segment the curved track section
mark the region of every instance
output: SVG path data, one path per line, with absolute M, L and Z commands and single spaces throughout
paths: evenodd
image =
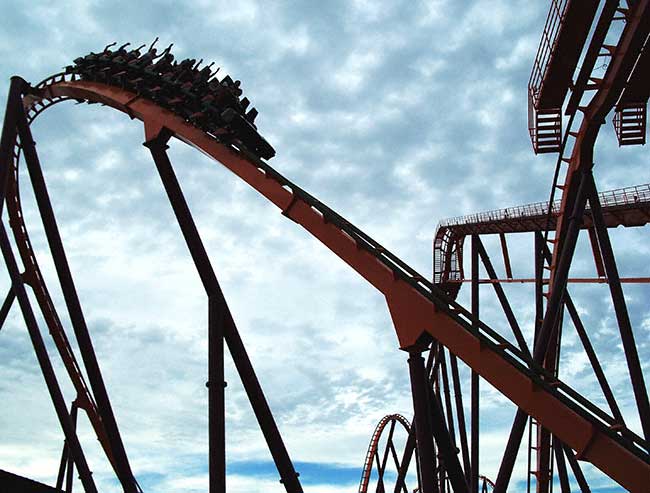
M 285 178 L 263 161 L 241 141 L 222 142 L 181 116 L 138 94 L 122 88 L 95 81 L 79 80 L 73 75 L 54 77 L 37 88 L 26 88 L 24 101 L 28 110 L 64 98 L 106 104 L 144 122 L 146 141 L 152 141 L 164 133 L 174 136 L 220 162 L 279 208 L 284 215 L 301 225 L 385 295 L 401 347 L 405 349 L 416 348 L 433 337 L 463 360 L 479 374 L 527 413 L 535 418 L 579 454 L 580 458 L 591 462 L 630 491 L 643 493 L 650 470 L 646 443 L 627 429 L 615 426 L 616 420 L 530 360 L 528 356 L 488 326 L 472 317 L 471 313 L 370 237 L 312 196 Z M 33 255 L 18 203 L 8 212 L 19 231 L 16 235 L 23 261 L 27 265 Z M 36 290 L 47 291 L 41 276 L 36 276 Z M 54 311 L 47 299 L 40 299 L 41 309 Z M 17 179 L 16 185 L 8 190 L 12 195 L 8 200 L 17 200 Z
M 373 462 L 377 456 L 378 465 L 384 466 L 381 469 L 382 477 L 385 466 L 385 462 L 381 463 L 378 458 L 378 452 L 379 442 L 386 425 L 390 428 L 388 441 L 391 443 L 393 433 L 396 423 L 401 424 L 408 434 L 411 426 L 408 420 L 403 416 L 399 414 L 392 414 L 382 418 L 377 425 L 374 431 L 370 441 L 365 459 L 360 483 L 358 493 L 367 493 L 368 487 L 373 466 Z M 385 455 L 387 458 L 388 447 Z
M 434 283 L 452 297 L 456 297 L 465 276 L 463 268 L 463 249 L 465 238 L 472 235 L 520 233 L 527 232 L 545 232 L 548 228 L 555 229 L 560 212 L 561 203 L 558 199 L 549 209 L 549 202 L 539 202 L 445 219 L 439 223 L 434 237 L 433 248 Z M 650 183 L 635 186 L 599 192 L 604 221 L 607 228 L 646 226 L 650 221 Z M 581 229 L 593 229 L 593 222 L 587 205 L 583 222 L 579 225 Z
M 117 474 L 115 461 L 108 439 L 106 430 L 95 401 L 75 356 L 42 274 L 28 234 L 21 205 L 19 181 L 19 168 L 22 146 L 17 140 L 13 153 L 12 166 L 8 177 L 6 198 L 9 221 L 24 268 L 23 279 L 32 289 L 47 326 L 76 392 L 76 405 L 85 411 L 104 451 Z M 25 108 L 27 121 L 30 125 L 38 115 L 48 108 L 58 103 L 71 100 L 66 96 L 32 100 L 25 98 Z M 64 79 L 62 74 L 44 80 L 35 87 L 40 88 Z

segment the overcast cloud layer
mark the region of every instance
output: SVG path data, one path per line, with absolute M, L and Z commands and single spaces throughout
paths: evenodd
M 3 0 L 0 7 L 0 107 L 5 107 L 9 76 L 17 74 L 34 83 L 91 51 L 98 51 L 111 42 L 175 44 L 175 56 L 209 60 L 237 79 L 260 113 L 257 126 L 278 152 L 270 164 L 364 230 L 427 277 L 431 277 L 431 245 L 437 222 L 445 217 L 548 199 L 555 156 L 533 156 L 527 132 L 526 86 L 549 3 L 544 1 L 289 1 L 99 2 L 95 1 L 29 2 Z M 66 103 L 47 111 L 34 124 L 33 131 L 78 290 L 132 466 L 145 492 L 207 491 L 206 299 L 143 140 L 142 124 L 106 108 Z M 383 297 L 339 259 L 226 170 L 179 142 L 172 142 L 170 154 L 235 319 L 307 492 L 354 492 L 372 430 L 382 416 L 397 412 L 412 418 L 406 355 L 400 351 Z M 63 439 L 18 309 L 14 307 L 0 337 L 0 468 L 54 484 Z M 231 492 L 284 491 L 230 360 L 227 364 L 228 487 Z M 639 432 L 606 286 L 582 286 L 574 294 L 632 428 Z M 618 148 L 609 122 L 598 141 L 596 179 L 600 190 L 648 182 L 646 149 Z M 494 480 L 515 407 L 484 383 L 482 405 L 481 472 Z M 649 246 L 642 230 L 612 232 L 621 275 L 648 276 Z M 576 335 L 567 332 L 562 362 L 566 381 L 602 404 Z M 650 318 L 645 287 L 625 287 L 646 376 L 650 359 Z M 30 191 L 24 187 L 24 204 L 31 236 L 55 301 L 62 302 Z M 96 480 L 103 491 L 115 489 L 112 476 L 84 416 L 79 431 Z M 530 335 L 534 314 L 532 287 L 507 287 L 525 332 Z M 512 266 L 520 277 L 532 276 L 532 238 L 511 237 Z M 508 335 L 492 292 L 484 288 L 482 306 L 484 319 Z M 587 240 L 581 239 L 573 275 L 594 276 Z M 611 482 L 589 468 L 595 487 L 610 488 Z M 47 344 L 62 382 L 66 378 L 50 339 Z M 526 480 L 524 448 L 514 482 Z M 487 241 L 497 266 L 499 252 Z M 67 399 L 74 398 L 70 385 L 64 384 Z M 0 290 L 10 287 L 6 274 Z

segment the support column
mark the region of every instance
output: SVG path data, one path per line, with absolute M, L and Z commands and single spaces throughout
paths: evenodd
M 64 444 L 57 478 L 56 487 L 57 491 L 62 489 L 64 480 L 66 481 L 66 493 L 70 493 L 72 491 L 72 487 L 74 464 L 73 458 L 68 445 L 67 441 L 64 440 Z M 76 431 L 78 408 L 76 400 L 71 405 L 70 413 L 73 429 Z
M 433 434 L 429 417 L 427 384 L 427 380 L 424 368 L 424 361 L 419 351 L 415 350 L 409 352 L 409 359 L 408 359 L 414 411 L 414 424 L 416 432 L 416 445 L 418 453 L 422 493 L 434 493 L 437 489 L 435 485 L 434 456 Z
M 64 398 L 58 383 L 35 317 L 12 250 L 4 225 L 0 223 L 0 247 L 12 281 L 12 285 L 25 320 L 26 326 L 57 415 L 67 443 L 76 462 L 82 484 L 86 493 L 98 493 L 67 409 Z
M 222 493 L 226 491 L 226 466 L 225 443 L 225 389 L 226 385 L 224 377 L 224 345 L 225 307 L 223 302 L 217 297 L 210 297 L 208 303 L 209 307 L 208 314 L 208 380 L 206 384 L 208 388 L 209 438 L 209 460 L 210 482 L 209 493 Z
M 593 220 L 601 250 L 606 273 L 623 346 L 635 399 L 645 440 L 650 442 L 650 404 L 633 332 L 618 271 L 614 254 L 608 232 L 603 218 L 601 205 L 593 177 L 590 173 L 588 187 L 589 200 Z
M 465 474 L 465 479 L 469 486 L 471 483 L 471 466 L 468 443 L 464 408 L 462 398 L 462 394 L 458 367 L 457 358 L 454 354 L 450 352 L 450 362 L 452 373 L 452 377 L 454 388 L 456 411 L 458 419 L 458 424 L 463 462 L 463 466 Z
M 470 453 L 471 469 L 470 493 L 478 493 L 479 489 L 479 375 L 472 369 L 471 376 L 471 449 Z M 478 330 L 479 312 L 479 274 L 478 235 L 472 235 L 471 248 L 471 306 L 472 320 L 475 330 Z
M 468 493 L 468 488 L 458 456 L 452 432 L 447 426 L 441 400 L 432 394 L 429 399 L 431 420 L 431 428 L 439 451 L 440 457 L 454 493 Z M 441 493 L 443 490 L 444 475 L 441 475 Z M 444 354 L 440 354 L 440 358 L 444 358 Z
M 0 308 L 0 330 L 1 330 L 12 306 L 15 298 L 15 293 L 12 287 L 10 287 L 4 302 Z
M 166 151 L 168 139 L 173 135 L 166 129 L 162 129 L 143 145 L 149 148 L 166 192 L 207 295 L 212 304 L 213 321 L 223 317 L 223 334 L 244 387 L 281 478 L 280 480 L 288 493 L 302 493 L 301 485 L 267 402 L 235 324 L 228 306 L 181 189 Z M 221 464 L 225 464 L 225 444 L 216 443 L 212 450 L 217 452 L 218 457 L 212 464 L 215 468 L 210 474 L 211 480 L 217 481 L 225 472 L 220 472 Z M 215 398 L 214 405 L 219 420 L 223 421 L 222 397 Z M 215 431 L 214 440 L 222 440 Z M 218 347 L 212 352 L 216 358 L 218 351 Z M 213 337 L 219 337 L 216 329 Z M 216 364 L 224 365 L 222 360 Z
M 115 469 L 125 493 L 137 493 L 141 491 L 132 473 L 96 356 L 65 252 L 54 214 L 29 125 L 22 109 L 17 114 L 18 133 L 44 228 L 71 321 L 100 415 L 102 419 L 115 461 Z
M 519 345 L 520 350 L 528 360 L 532 359 L 529 349 L 506 295 L 502 285 L 498 282 L 494 282 L 493 286 L 508 322 Z M 479 237 L 475 235 L 479 255 L 487 272 L 490 279 L 494 281 L 498 279 L 496 272 L 482 243 Z M 474 242 L 474 236 L 472 241 Z
M 536 364 L 542 365 L 550 343 L 553 339 L 562 304 L 562 299 L 566 286 L 569 272 L 580 228 L 582 223 L 587 196 L 588 183 L 591 176 L 591 171 L 583 171 L 578 178 L 579 184 L 571 214 L 559 255 L 555 256 L 559 259 L 553 278 L 553 282 L 543 322 L 539 332 L 537 343 L 533 353 L 533 359 Z
M 415 419 L 413 419 L 405 446 L 401 462 L 398 470 L 398 474 L 394 489 L 394 493 L 407 493 L 405 482 L 405 477 L 409 468 L 410 462 L 414 452 L 416 439 L 415 434 Z M 420 483 L 417 488 L 421 488 Z M 418 478 L 419 476 L 419 470 L 418 472 Z
M 533 360 L 535 364 L 542 365 L 547 353 L 548 345 L 553 339 L 557 325 L 562 299 L 566 286 L 569 271 L 577 240 L 586 202 L 586 183 L 591 173 L 587 171 L 580 174 L 578 188 L 567 227 L 564 241 L 562 245 L 558 264 L 554 275 L 550 298 L 547 305 L 544 319 L 540 328 L 533 353 Z M 494 488 L 494 493 L 506 493 L 528 417 L 524 411 L 518 408 L 513 424 Z

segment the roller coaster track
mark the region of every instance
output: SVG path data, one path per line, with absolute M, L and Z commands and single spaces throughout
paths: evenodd
M 400 466 L 392 440 L 393 434 L 397 423 L 401 424 L 408 434 L 411 429 L 411 425 L 407 419 L 403 416 L 398 414 L 394 414 L 383 417 L 377 425 L 372 435 L 365 458 L 358 493 L 367 493 L 371 474 L 373 467 L 373 461 L 377 462 L 378 476 L 382 482 L 385 469 L 389 453 L 392 453 L 398 471 Z M 381 460 L 379 456 L 379 442 L 383 432 L 387 425 L 389 426 L 389 433 L 387 439 L 386 448 Z
M 165 132 L 207 154 L 237 175 L 279 208 L 283 214 L 303 227 L 330 249 L 385 295 L 401 347 L 408 350 L 419 347 L 429 337 L 436 339 L 526 412 L 533 416 L 578 453 L 580 458 L 591 462 L 630 491 L 643 492 L 650 469 L 646 443 L 628 430 L 616 426 L 615 420 L 565 384 L 557 380 L 494 330 L 472 317 L 471 313 L 378 243 L 328 207 L 281 175 L 262 160 L 245 149 L 223 144 L 175 114 L 120 88 L 96 82 L 89 82 L 59 75 L 47 80 L 37 88 L 23 87 L 25 108 L 30 109 L 61 99 L 71 99 L 106 104 L 144 122 L 146 141 L 153 141 Z M 15 237 L 25 265 L 35 266 L 25 227 L 18 209 L 9 210 L 12 229 L 22 232 Z M 47 293 L 41 276 L 36 275 L 35 290 Z M 8 204 L 14 199 L 15 188 L 7 187 Z M 41 304 L 42 311 L 54 311 L 49 304 Z M 25 139 L 19 144 L 23 148 L 29 146 L 30 142 Z M 41 295 L 38 300 L 40 305 L 45 298 Z
M 549 365 L 563 303 L 572 311 L 566 283 L 577 235 L 589 206 L 600 245 L 609 248 L 605 217 L 623 223 L 643 212 L 635 200 L 622 212 L 598 195 L 591 175 L 594 143 L 601 124 L 622 91 L 650 31 L 650 0 L 628 1 L 626 24 L 617 47 L 610 47 L 610 64 L 583 116 L 579 131 L 572 131 L 574 110 L 560 152 L 549 204 L 533 222 L 548 241 L 535 250 L 550 268 L 546 314 L 538 314 L 539 335 L 531 353 L 512 316 L 507 319 L 518 340 L 516 345 L 478 318 L 478 310 L 461 307 L 448 285 L 462 270 L 462 230 L 476 236 L 474 228 L 511 224 L 513 218 L 476 219 L 472 224 L 444 224 L 435 272 L 443 275 L 432 283 L 365 233 L 263 161 L 275 153 L 252 125 L 256 112 L 244 113 L 249 103 L 238 100 L 239 85 L 231 80 L 209 79 L 210 71 L 198 73 L 192 60 L 171 67 L 133 51 L 102 52 L 79 59 L 64 73 L 53 76 L 33 87 L 18 77 L 12 79 L 0 144 L 1 208 L 6 199 L 10 225 L 25 272 L 20 271 L 4 226 L 0 230 L 0 245 L 13 284 L 2 311 L 17 298 L 66 439 L 67 453 L 76 463 L 85 491 L 97 491 L 71 419 L 79 407 L 85 411 L 125 492 L 134 493 L 141 491 L 130 467 L 81 309 L 45 185 L 30 127 L 33 119 L 54 104 L 69 100 L 107 105 L 144 123 L 145 144 L 150 150 L 209 298 L 210 493 L 225 489 L 225 457 L 223 437 L 223 388 L 223 361 L 217 362 L 226 340 L 288 493 L 301 493 L 301 487 L 264 398 L 167 156 L 167 142 L 173 137 L 202 152 L 234 173 L 337 255 L 385 296 L 401 349 L 408 351 L 417 448 L 422 492 L 438 491 L 430 465 L 436 462 L 433 439 L 447 471 L 439 483 L 441 493 L 448 478 L 455 492 L 469 491 L 468 459 L 464 457 L 465 473 L 461 469 L 454 442 L 451 403 L 444 348 L 448 349 L 455 389 L 458 380 L 457 357 L 519 407 L 503 461 L 514 461 L 526 419 L 536 424 L 541 443 L 547 433 L 568 457 L 572 467 L 580 460 L 590 462 L 630 492 L 646 493 L 650 469 L 647 400 L 639 368 L 632 376 L 644 437 L 627 428 L 616 405 L 606 412 L 558 378 L 556 366 Z M 21 157 L 26 163 L 89 382 L 84 378 L 36 260 L 22 212 L 18 179 Z M 31 288 L 78 396 L 69 414 L 46 352 L 25 286 Z M 611 286 L 621 288 L 611 251 L 602 252 Z M 506 490 L 512 468 L 505 465 L 493 488 L 500 493 Z M 628 361 L 638 365 L 634 340 L 621 334 Z M 518 222 L 530 228 L 535 211 L 530 209 Z M 561 163 L 568 163 L 564 184 L 559 185 Z M 614 295 L 620 324 L 622 293 Z M 562 9 L 585 8 L 583 4 L 567 1 Z M 430 349 L 426 371 L 420 353 Z M 554 200 L 556 189 L 563 193 L 559 201 Z M 473 240 L 472 265 L 477 258 Z M 543 442 L 536 450 L 549 452 Z M 367 459 L 363 477 L 369 478 Z M 466 437 L 461 437 L 466 457 Z M 446 395 L 444 410 L 441 389 Z
M 472 235 L 521 233 L 526 232 L 545 232 L 548 228 L 555 229 L 561 206 L 560 200 L 554 202 L 549 209 L 549 202 L 539 202 L 444 219 L 438 225 L 434 238 L 433 249 L 434 283 L 454 297 L 458 292 L 459 285 L 465 278 L 462 266 L 463 247 L 465 238 Z M 650 184 L 639 185 L 599 192 L 599 196 L 604 220 L 607 228 L 644 226 L 650 222 Z M 580 229 L 593 230 L 593 223 L 588 205 Z

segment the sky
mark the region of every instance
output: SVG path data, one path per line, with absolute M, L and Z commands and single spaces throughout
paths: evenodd
M 257 127 L 278 152 L 270 164 L 369 234 L 429 279 L 432 274 L 432 241 L 439 219 L 548 199 L 556 156 L 534 156 L 527 131 L 527 82 L 548 9 L 546 1 L 254 1 L 100 2 L 96 1 L 28 2 L 1 0 L 0 10 L 0 107 L 5 108 L 9 77 L 16 74 L 34 83 L 111 42 L 150 43 L 158 35 L 161 48 L 173 42 L 176 58 L 203 58 L 241 82 L 245 94 L 259 111 Z M 108 108 L 64 103 L 45 112 L 33 124 L 34 136 L 76 284 L 132 468 L 145 492 L 198 492 L 207 490 L 207 301 L 146 147 L 142 124 Z M 226 169 L 176 140 L 168 150 L 231 310 L 304 487 L 308 493 L 348 492 L 357 489 L 368 442 L 378 420 L 390 413 L 412 417 L 406 353 L 401 352 L 383 297 L 333 254 Z M 0 333 L 0 468 L 54 484 L 63 438 L 19 311 L 15 306 Z M 229 356 L 226 375 L 228 490 L 236 492 L 284 491 Z M 606 286 L 580 286 L 574 295 L 631 428 L 639 432 Z M 595 177 L 601 190 L 649 182 L 647 150 L 637 147 L 618 149 L 609 116 L 597 143 Z M 494 479 L 515 408 L 486 383 L 482 385 L 481 473 Z M 611 234 L 622 275 L 649 276 L 645 231 L 619 228 Z M 561 377 L 598 403 L 603 402 L 574 333 L 566 333 Z M 647 288 L 626 285 L 625 290 L 646 379 L 650 378 L 650 315 Z M 61 308 L 62 298 L 29 186 L 21 189 L 28 228 L 50 291 Z M 84 416 L 79 417 L 79 434 L 100 491 L 116 491 L 114 479 Z M 526 334 L 530 337 L 534 314 L 532 287 L 510 285 L 506 289 Z M 509 238 L 513 269 L 524 278 L 532 274 L 532 237 L 518 234 Z M 510 338 L 492 292 L 482 289 L 483 318 Z M 595 275 L 586 238 L 581 238 L 572 275 Z M 49 351 L 67 399 L 75 398 L 41 320 Z M 586 467 L 594 491 L 620 491 L 605 476 Z M 524 446 L 513 479 L 513 490 L 526 482 Z M 485 241 L 500 272 L 495 239 Z M 7 274 L 0 276 L 2 293 L 10 287 Z M 469 307 L 466 289 L 459 299 Z

